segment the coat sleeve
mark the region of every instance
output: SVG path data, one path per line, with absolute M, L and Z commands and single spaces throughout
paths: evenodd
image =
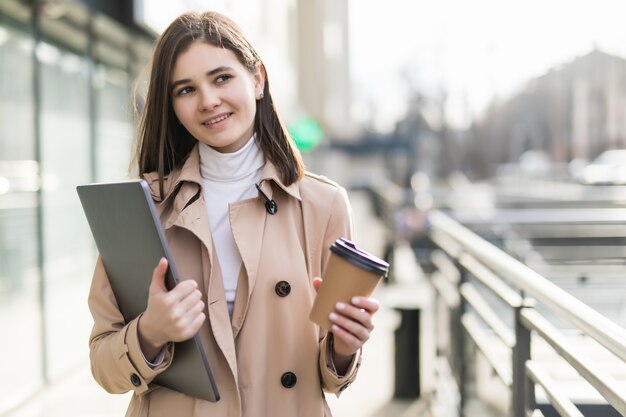
M 94 323 L 89 343 L 91 368 L 95 380 L 107 391 L 111 393 L 124 393 L 132 390 L 138 395 L 144 394 L 150 390 L 149 385 L 155 377 L 170 365 L 173 355 L 173 344 L 168 344 L 162 363 L 153 368 L 148 365 L 140 349 L 137 330 L 137 326 L 140 316 L 126 323 L 118 307 L 104 267 L 102 261 L 98 257 L 93 277 L 88 300 L 89 309 L 93 317 Z
M 355 379 L 361 360 L 361 349 L 355 354 L 344 376 L 339 376 L 332 361 L 332 334 L 328 333 L 320 339 L 320 350 L 319 365 L 322 383 L 322 387 L 324 391 L 338 395 L 350 385 Z M 322 265 L 325 266 L 330 255 L 329 247 L 340 237 L 352 239 L 352 222 L 351 209 L 345 189 L 341 187 L 338 187 L 331 205 L 329 220 L 322 241 L 323 245 L 322 252 Z

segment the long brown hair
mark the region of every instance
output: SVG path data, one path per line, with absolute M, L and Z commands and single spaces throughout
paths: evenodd
M 164 197 L 164 177 L 174 169 L 182 165 L 197 141 L 178 121 L 173 109 L 169 88 L 172 70 L 179 55 L 187 50 L 191 43 L 197 40 L 232 51 L 242 65 L 254 74 L 257 68 L 265 69 L 259 56 L 237 25 L 227 17 L 214 11 L 203 13 L 185 13 L 174 20 L 158 39 L 153 53 L 149 83 L 144 109 L 140 120 L 137 145 L 135 151 L 139 176 L 149 172 L 159 172 L 160 196 Z M 277 112 L 270 92 L 268 78 L 266 73 L 263 89 L 264 97 L 256 101 L 256 111 L 254 126 L 257 141 L 266 158 L 276 166 L 284 183 L 288 186 L 302 177 L 304 172 L 302 159 Z

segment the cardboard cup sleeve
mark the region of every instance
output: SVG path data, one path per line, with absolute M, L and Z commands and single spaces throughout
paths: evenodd
M 329 315 L 335 308 L 337 302 L 350 303 L 352 297 L 357 296 L 369 297 L 372 293 L 381 279 L 388 273 L 389 265 L 388 263 L 356 247 L 354 243 L 346 239 L 340 238 L 330 247 L 331 253 L 328 263 L 322 275 L 322 282 L 310 313 L 310 319 L 319 325 L 324 331 L 328 331 L 331 326 Z

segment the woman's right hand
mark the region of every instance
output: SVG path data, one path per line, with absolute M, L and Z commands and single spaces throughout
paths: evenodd
M 197 283 L 193 280 L 185 280 L 178 283 L 172 290 L 168 291 L 165 285 L 165 276 L 168 266 L 167 260 L 163 257 L 153 272 L 152 279 L 149 289 L 148 304 L 146 310 L 141 317 L 138 324 L 138 330 L 140 345 L 145 358 L 152 362 L 166 343 L 183 341 L 191 338 L 197 333 L 205 319 L 204 304 L 201 299 L 201 293 L 197 288 Z

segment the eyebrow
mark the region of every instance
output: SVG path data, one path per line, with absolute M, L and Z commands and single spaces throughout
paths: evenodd
M 232 72 L 232 68 L 227 66 L 221 66 L 209 71 L 204 75 L 208 76 L 212 76 L 218 73 L 231 70 Z M 171 91 L 175 89 L 177 86 L 191 82 L 191 79 L 185 78 L 187 79 L 183 79 L 177 80 L 171 83 L 170 88 Z

